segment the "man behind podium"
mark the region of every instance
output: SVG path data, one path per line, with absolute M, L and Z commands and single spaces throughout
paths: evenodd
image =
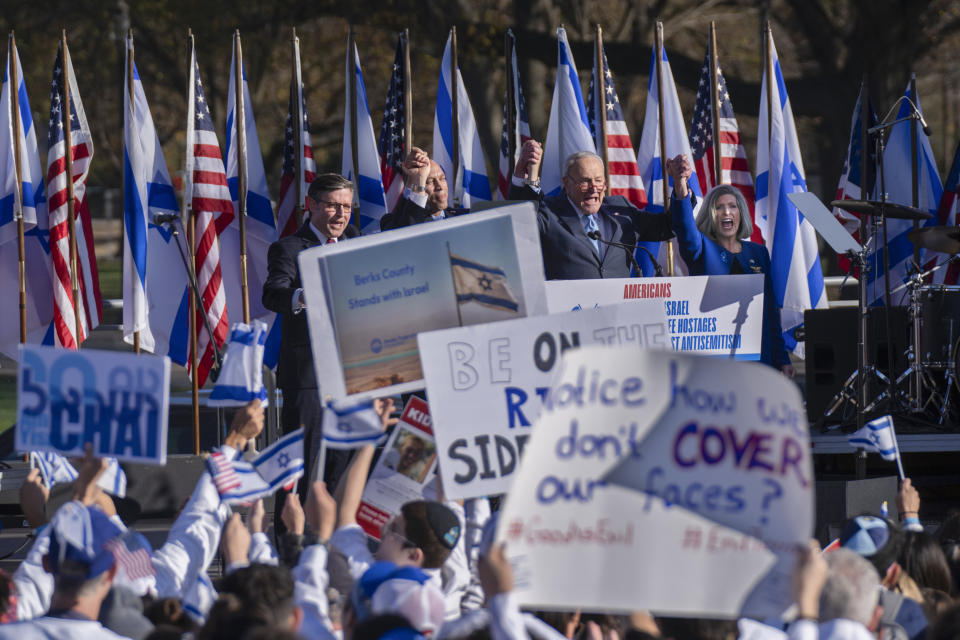
M 563 279 L 627 278 L 631 276 L 632 251 L 616 244 L 632 247 L 642 241 L 658 241 L 671 238 L 670 216 L 640 211 L 623 196 L 605 196 L 606 188 L 604 166 L 600 157 L 591 152 L 577 152 L 566 158 L 562 192 L 556 195 L 543 195 L 538 180 L 531 180 L 530 175 L 537 175 L 542 156 L 541 145 L 532 139 L 524 143 L 515 169 L 509 196 L 511 200 L 529 200 L 538 203 L 538 222 L 545 273 L 547 280 Z M 590 238 L 598 233 L 599 239 Z
M 304 299 L 297 258 L 300 251 L 322 244 L 331 244 L 359 235 L 359 231 L 349 224 L 353 200 L 353 183 L 339 174 L 319 174 L 308 187 L 307 200 L 309 216 L 297 232 L 272 244 L 268 252 L 268 276 L 263 288 L 262 302 L 266 308 L 281 315 L 282 335 L 276 382 L 283 393 L 281 424 L 284 434 L 305 426 L 304 444 L 308 471 L 313 461 L 313 455 L 318 446 L 321 426 L 321 411 L 304 303 Z M 339 451 L 332 451 L 327 460 L 325 477 L 333 482 L 345 468 L 349 456 Z

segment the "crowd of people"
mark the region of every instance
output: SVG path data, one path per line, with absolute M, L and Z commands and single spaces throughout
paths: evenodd
M 271 523 L 261 500 L 248 506 L 245 520 L 223 502 L 210 474 L 205 471 L 158 549 L 120 519 L 112 499 L 96 485 L 105 464 L 88 453 L 73 487 L 73 499 L 47 518 L 48 489 L 34 470 L 21 487 L 21 506 L 36 536 L 28 555 L 12 576 L 0 580 L 0 640 L 42 638 L 224 639 L 311 638 L 354 640 L 480 639 L 505 640 L 618 639 L 825 638 L 960 638 L 960 557 L 960 513 L 942 524 L 935 539 L 922 530 L 919 495 L 907 479 L 899 490 L 898 523 L 872 513 L 848 521 L 839 539 L 824 552 L 815 541 L 796 550 L 795 603 L 778 620 L 726 620 L 662 617 L 650 612 L 523 611 L 513 590 L 513 572 L 503 545 L 494 543 L 499 499 L 443 500 L 418 500 L 405 503 L 373 539 L 357 524 L 357 512 L 377 450 L 370 444 L 351 453 L 339 452 L 325 464 L 325 481 L 310 482 L 315 473 L 309 468 L 297 492 L 279 494 Z M 690 161 L 678 156 L 667 163 L 675 187 L 669 215 L 641 213 L 623 198 L 605 196 L 604 163 L 593 153 L 575 153 L 567 160 L 560 195 L 543 195 L 536 180 L 542 149 L 534 140 L 524 144 L 513 178 L 511 197 L 535 201 L 545 272 L 548 279 L 629 277 L 636 267 L 630 247 L 643 240 L 663 240 L 675 233 L 692 274 L 768 273 L 763 327 L 764 362 L 792 376 L 793 371 L 779 335 L 779 315 L 769 287 L 769 256 L 764 247 L 749 243 L 749 213 L 735 189 L 723 186 L 706 196 L 697 220 L 685 182 Z M 282 421 L 285 431 L 307 425 L 306 458 L 312 462 L 320 436 L 320 408 L 296 254 L 309 247 L 338 242 L 357 234 L 349 224 L 353 184 L 337 174 L 321 174 L 310 187 L 307 199 L 309 214 L 299 232 L 272 245 L 263 304 L 283 316 L 283 341 L 277 381 L 284 398 Z M 444 172 L 421 150 L 413 148 L 404 164 L 406 186 L 400 206 L 382 222 L 385 230 L 469 213 L 449 207 Z M 238 457 L 263 428 L 263 412 L 257 400 L 237 412 L 220 452 L 229 459 Z M 385 456 L 398 473 L 421 476 L 424 443 L 408 437 Z M 393 399 L 375 401 L 385 429 L 390 427 Z M 223 572 L 210 572 L 218 557 Z M 638 582 L 659 577 L 637 575 Z

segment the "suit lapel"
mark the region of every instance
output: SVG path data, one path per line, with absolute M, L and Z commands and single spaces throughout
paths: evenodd
M 604 239 L 610 242 L 619 243 L 623 243 L 623 229 L 620 220 L 605 207 L 601 207 L 598 216 L 600 216 L 601 226 Z M 605 263 L 613 248 L 615 247 L 607 246 L 604 253 L 603 262 Z

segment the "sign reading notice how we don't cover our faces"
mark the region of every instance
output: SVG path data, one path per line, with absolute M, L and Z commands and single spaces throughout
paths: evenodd
M 534 205 L 525 202 L 311 248 L 299 253 L 299 265 L 306 301 L 312 352 L 320 394 L 337 398 L 370 398 L 419 390 L 424 386 L 417 334 L 426 331 L 546 314 L 542 262 Z
M 643 301 L 572 312 L 422 333 L 419 340 L 432 415 L 437 426 L 436 435 L 445 497 L 453 500 L 505 493 L 510 486 L 537 418 L 546 402 L 552 376 L 566 350 L 595 344 L 635 354 L 644 348 L 667 349 L 669 344 L 664 307 L 657 301 Z M 598 385 L 597 378 L 578 380 L 578 394 L 611 402 L 615 391 L 610 384 Z
M 551 400 L 540 414 L 500 515 L 497 539 L 504 542 L 516 575 L 515 592 L 522 606 L 638 611 L 711 617 L 746 615 L 763 617 L 782 613 L 793 600 L 792 569 L 799 549 L 812 536 L 814 520 L 813 476 L 806 417 L 796 384 L 759 363 L 746 363 L 654 350 L 633 351 L 590 346 L 566 352 L 548 393 Z M 609 403 L 578 391 L 579 379 L 594 379 L 610 388 Z
M 20 351 L 17 421 L 15 439 L 17 452 L 53 451 L 66 456 L 82 456 L 85 443 L 92 443 L 95 456 L 149 464 L 164 464 L 166 460 L 170 370 L 170 358 L 150 355 L 88 350 L 75 351 L 49 347 L 22 345 Z

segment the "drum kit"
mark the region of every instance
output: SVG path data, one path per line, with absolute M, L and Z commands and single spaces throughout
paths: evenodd
M 904 290 L 909 299 L 908 312 L 911 329 L 905 354 L 906 370 L 884 372 L 864 361 L 865 374 L 861 379 L 858 368 L 826 409 L 824 420 L 849 403 L 856 410 L 858 396 L 864 399 L 863 413 L 873 415 L 888 413 L 909 417 L 917 425 L 940 429 L 953 428 L 960 424 L 960 299 L 960 286 L 933 284 L 931 276 L 942 269 L 960 267 L 960 226 L 936 226 L 913 229 L 906 236 L 916 248 L 930 250 L 951 256 L 949 260 L 925 271 L 916 265 L 912 265 L 906 282 L 891 291 L 887 285 L 886 303 L 889 307 L 892 295 Z M 929 213 L 907 206 L 886 202 L 841 200 L 830 202 L 832 206 L 875 219 L 881 218 L 922 221 L 932 217 Z M 858 386 L 871 378 L 876 382 L 872 389 L 880 392 L 871 400 L 866 393 L 858 394 Z

